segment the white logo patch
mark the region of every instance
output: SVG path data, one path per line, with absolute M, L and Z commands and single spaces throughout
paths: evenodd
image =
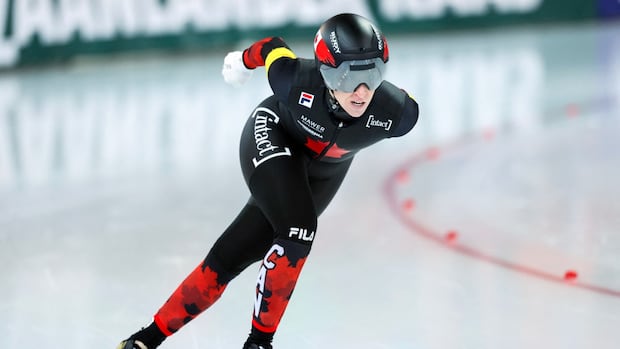
M 314 95 L 309 93 L 305 92 L 302 91 L 299 98 L 298 104 L 299 104 L 308 108 L 311 108 L 313 103 L 314 97 Z
M 366 127 L 368 128 L 375 127 L 379 127 L 383 128 L 387 131 L 389 131 L 392 125 L 392 121 L 393 120 L 389 119 L 386 121 L 376 120 L 374 115 L 370 115 L 367 122 Z

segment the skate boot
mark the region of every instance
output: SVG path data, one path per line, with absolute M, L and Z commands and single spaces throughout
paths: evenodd
M 243 349 L 273 349 L 271 344 L 262 344 L 250 343 L 246 342 L 243 347 Z
M 154 322 L 146 328 L 143 328 L 139 331 L 130 336 L 129 338 L 123 341 L 118 345 L 116 349 L 154 349 L 158 347 L 163 341 L 166 337 L 157 327 Z
M 146 345 L 141 342 L 141 341 L 133 339 L 130 338 L 121 342 L 117 347 L 116 349 L 149 349 Z

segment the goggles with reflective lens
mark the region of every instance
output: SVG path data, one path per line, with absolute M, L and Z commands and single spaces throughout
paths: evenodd
M 385 64 L 381 58 L 372 59 L 344 61 L 336 68 L 321 64 L 319 69 L 326 85 L 329 89 L 341 91 L 349 93 L 354 92 L 357 87 L 361 84 L 366 84 L 370 90 L 377 89 L 383 80 L 383 75 L 385 71 Z

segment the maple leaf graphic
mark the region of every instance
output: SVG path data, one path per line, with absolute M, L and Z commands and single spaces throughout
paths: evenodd
M 310 149 L 317 154 L 321 154 L 321 153 L 330 143 L 311 139 L 307 136 L 305 146 Z M 328 150 L 325 155 L 325 156 L 333 158 L 341 158 L 345 154 L 349 153 L 350 151 L 339 147 L 335 142 Z

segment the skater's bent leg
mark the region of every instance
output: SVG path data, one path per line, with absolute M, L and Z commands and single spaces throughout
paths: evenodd
M 249 341 L 256 343 L 269 343 L 273 337 L 290 299 L 302 268 L 310 252 L 317 226 L 317 216 L 308 184 L 305 175 L 305 167 L 295 162 L 295 159 L 274 159 L 256 169 L 248 183 L 254 199 L 271 223 L 275 231 L 275 239 L 262 261 L 257 282 L 255 304 L 252 321 L 252 330 Z
M 273 245 L 264 258 L 259 271 L 259 275 L 257 280 L 256 293 L 252 323 L 253 328 L 267 334 L 274 334 L 283 315 L 294 290 L 296 283 L 310 250 L 310 245 L 285 239 L 276 239 Z
M 278 183 L 256 188 L 256 184 L 251 185 L 254 195 L 259 201 L 274 223 L 280 233 L 263 260 L 258 278 L 254 313 L 251 333 L 247 342 L 265 344 L 271 342 L 293 291 L 298 277 L 309 253 L 316 229 L 317 215 L 324 211 L 343 181 L 351 162 L 347 161 L 339 164 L 314 164 L 308 181 L 312 199 L 308 199 L 307 186 L 302 183 L 292 184 L 292 178 L 299 178 L 299 173 L 286 180 L 279 176 L 260 174 L 254 174 L 255 181 L 260 182 L 259 178 L 278 178 Z M 292 193 L 288 196 L 280 196 L 275 200 L 261 200 L 260 198 L 268 197 L 268 192 L 276 190 L 280 193 Z M 277 186 L 287 185 L 295 188 L 288 190 Z M 314 203 L 314 210 L 307 205 Z M 287 233 L 287 226 L 292 226 Z M 279 171 L 285 171 L 282 167 Z
M 218 300 L 224 291 L 228 283 L 232 278 L 230 274 L 212 269 L 209 265 L 203 262 L 194 269 L 177 288 L 166 302 L 154 316 L 154 321 L 158 327 L 166 336 L 170 336 L 201 313 L 208 308 Z
M 150 349 L 157 347 L 166 337 L 174 333 L 209 307 L 219 299 L 229 282 L 249 265 L 261 259 L 272 243 L 274 234 L 270 223 L 255 205 L 248 204 L 215 243 L 202 263 L 193 270 L 177 288 L 166 302 L 154 316 L 154 322 L 149 326 L 131 336 L 130 339 L 136 339 L 143 343 Z
M 264 101 L 252 114 L 243 130 L 240 145 L 240 159 L 243 175 L 256 205 L 270 222 L 275 234 L 263 256 L 256 287 L 256 296 L 252 322 L 252 330 L 245 347 L 250 347 L 250 342 L 268 348 L 285 310 L 303 266 L 310 251 L 317 225 L 317 212 L 313 199 L 309 181 L 307 164 L 310 160 L 304 151 L 295 144 L 279 122 L 282 104 L 273 96 Z

